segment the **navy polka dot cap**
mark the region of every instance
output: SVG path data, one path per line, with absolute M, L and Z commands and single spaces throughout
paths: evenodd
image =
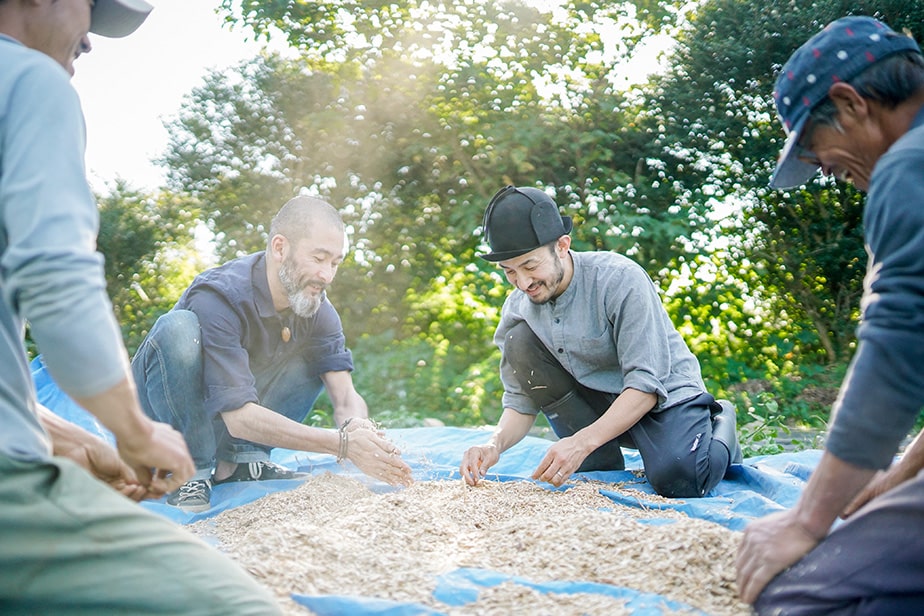
M 894 53 L 910 50 L 920 52 L 920 48 L 912 38 L 895 32 L 883 23 L 870 17 L 852 16 L 834 21 L 794 52 L 783 68 L 776 82 L 774 97 L 777 109 L 787 135 L 787 139 L 770 182 L 772 188 L 792 188 L 804 184 L 817 173 L 819 167 L 800 160 L 798 143 L 812 109 L 827 98 L 829 89 L 833 83 L 850 81 L 871 65 Z

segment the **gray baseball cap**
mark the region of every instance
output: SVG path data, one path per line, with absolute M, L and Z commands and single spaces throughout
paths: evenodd
M 91 14 L 90 32 L 103 36 L 113 38 L 125 37 L 135 31 L 145 20 L 154 7 L 144 0 L 95 0 Z

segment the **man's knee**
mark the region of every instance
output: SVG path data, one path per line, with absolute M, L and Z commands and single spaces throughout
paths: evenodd
M 504 352 L 508 362 L 513 366 L 518 369 L 523 367 L 536 356 L 537 352 L 544 350 L 542 343 L 525 321 L 521 321 L 506 332 L 504 343 Z
M 169 356 L 169 361 L 173 367 L 180 366 L 197 366 L 201 361 L 201 337 L 199 321 L 195 313 L 187 310 L 173 310 L 158 318 L 149 335 L 150 343 L 158 349 L 163 354 Z
M 553 403 L 575 389 L 577 383 L 535 334 L 526 322 L 520 322 L 506 333 L 504 345 L 504 355 L 506 360 L 514 370 L 520 386 L 530 394 L 536 404 L 543 407 Z
M 695 469 L 689 460 L 685 460 L 675 457 L 671 457 L 666 460 L 659 460 L 657 464 L 650 465 L 645 463 L 645 470 L 648 481 L 657 494 L 671 498 L 690 498 L 701 497 L 705 493 L 700 484 L 702 483 L 697 476 Z

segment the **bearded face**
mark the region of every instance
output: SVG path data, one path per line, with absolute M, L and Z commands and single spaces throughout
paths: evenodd
M 542 305 L 558 297 L 566 289 L 562 287 L 565 275 L 565 269 L 561 259 L 553 248 L 541 247 L 521 256 L 498 263 L 506 275 L 508 281 L 522 291 L 533 304 Z
M 303 318 L 310 318 L 317 312 L 325 296 L 325 292 L 328 286 L 322 281 L 306 276 L 299 277 L 298 269 L 294 259 L 291 254 L 284 258 L 279 271 L 279 280 L 287 296 L 290 307 L 295 314 Z
M 560 259 L 555 258 L 551 262 L 551 272 L 544 278 L 539 279 L 534 282 L 534 288 L 528 289 L 526 292 L 531 302 L 538 305 L 545 304 L 559 296 L 564 291 L 560 287 L 565 275 L 565 271 Z

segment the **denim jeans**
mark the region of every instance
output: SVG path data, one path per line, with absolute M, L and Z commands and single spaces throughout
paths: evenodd
M 209 417 L 204 409 L 204 391 L 199 321 L 195 313 L 185 310 L 172 310 L 158 319 L 132 360 L 132 368 L 143 410 L 152 418 L 171 425 L 183 434 L 196 466 L 196 479 L 208 478 L 217 460 L 232 462 L 250 462 L 268 460 L 271 447 L 232 437 L 220 416 Z M 319 375 L 311 373 L 307 359 L 296 358 L 279 365 L 273 365 L 254 375 L 259 404 L 297 422 L 303 422 L 323 389 L 323 383 Z

